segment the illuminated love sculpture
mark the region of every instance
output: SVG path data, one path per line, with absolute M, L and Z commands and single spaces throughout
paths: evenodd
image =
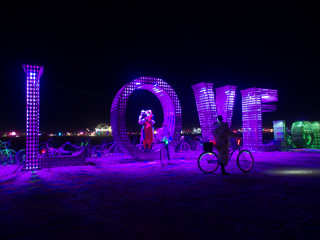
M 174 133 L 173 138 L 173 146 L 177 143 L 179 139 L 182 123 L 180 102 L 174 90 L 162 79 L 149 77 L 142 77 L 127 84 L 118 91 L 113 101 L 111 109 L 111 123 L 114 139 L 123 152 L 132 156 L 137 159 L 150 159 L 154 158 L 154 153 L 149 152 L 145 152 L 136 148 L 128 136 L 126 128 L 126 107 L 130 94 L 137 89 L 144 89 L 153 93 L 160 101 L 163 109 L 164 117 L 164 122 L 168 123 L 169 130 Z M 217 115 L 222 115 L 226 122 L 231 126 L 236 87 L 228 85 L 220 88 L 213 89 L 213 83 L 207 83 L 203 82 L 192 86 L 194 92 L 202 135 L 204 141 L 209 141 L 212 137 L 210 133 L 213 124 L 216 120 Z M 267 112 L 276 111 L 276 105 L 267 105 L 263 103 L 278 101 L 277 90 L 256 88 L 252 88 L 241 91 L 242 97 L 242 107 L 243 137 L 244 147 L 251 150 L 257 150 L 262 149 L 262 113 Z
M 155 95 L 159 100 L 163 109 L 164 120 L 173 136 L 173 145 L 177 144 L 180 138 L 180 134 L 182 125 L 182 115 L 180 103 L 176 93 L 168 83 L 159 78 L 149 77 L 140 77 L 122 87 L 115 96 L 111 108 L 111 124 L 114 140 L 122 151 L 136 159 L 145 160 L 149 160 L 154 159 L 156 153 L 150 152 L 145 152 L 135 147 L 129 138 L 126 128 L 126 108 L 128 100 L 132 92 L 138 89 L 144 89 L 149 91 Z M 37 169 L 50 166 L 75 165 L 79 165 L 83 164 L 83 160 L 72 159 L 56 162 L 52 161 L 48 166 L 48 160 L 39 158 L 39 113 L 40 95 L 39 90 L 40 82 L 40 78 L 43 72 L 43 66 L 29 65 L 23 65 L 24 70 L 27 75 L 27 101 L 26 124 L 26 161 L 23 169 Z M 213 83 L 207 83 L 203 82 L 192 86 L 195 97 L 203 139 L 208 142 L 211 138 L 210 130 L 218 115 L 222 115 L 226 122 L 231 126 L 236 87 L 228 85 L 214 90 Z M 278 101 L 277 90 L 255 88 L 251 88 L 241 91 L 242 97 L 242 111 L 243 133 L 244 146 L 249 149 L 254 150 L 258 150 L 262 145 L 262 113 L 265 112 L 275 111 L 275 105 L 266 105 L 263 103 Z

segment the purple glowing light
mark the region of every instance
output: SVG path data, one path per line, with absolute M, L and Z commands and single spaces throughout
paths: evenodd
M 111 121 L 110 119 L 114 139 L 121 150 L 125 153 L 137 159 L 154 159 L 154 153 L 150 152 L 144 152 L 134 146 L 128 136 L 126 128 L 126 108 L 127 102 L 131 94 L 134 90 L 141 89 L 147 90 L 153 93 L 159 100 L 163 109 L 164 120 L 163 121 L 167 123 L 169 130 L 173 136 L 173 144 L 177 143 L 179 140 L 182 122 L 182 116 L 180 102 L 175 92 L 170 85 L 161 79 L 150 77 L 141 77 L 132 82 L 128 83 L 119 90 L 114 99 L 111 108 Z
M 208 83 L 202 82 L 192 86 L 194 92 L 198 115 L 202 134 L 202 138 L 206 141 L 212 139 L 211 131 L 213 123 L 216 122 L 217 115 L 222 115 L 225 121 L 231 126 L 232 117 L 235 97 L 235 93 L 236 87 L 229 85 L 222 87 L 216 89 L 216 100 L 215 97 L 213 87 L 214 83 Z
M 277 90 L 266 89 L 256 88 L 251 88 L 249 89 L 241 90 L 242 98 L 242 111 L 243 133 L 243 140 L 244 148 L 254 150 L 258 150 L 262 149 L 262 112 L 272 112 L 276 110 L 276 106 L 272 105 L 262 104 L 268 102 L 273 102 L 278 100 Z
M 228 123 L 229 127 L 231 127 L 233 111 L 235 96 L 236 86 L 232 86 L 228 85 L 227 86 L 216 88 L 216 101 L 217 111 L 217 115 L 221 115 L 223 117 L 224 121 Z
M 193 88 L 198 114 L 203 140 L 207 141 L 213 138 L 210 132 L 212 128 L 212 125 L 216 118 L 217 117 L 215 99 L 214 101 L 213 83 L 208 83 L 203 82 L 190 86 Z
M 27 169 L 37 169 L 40 167 L 38 162 L 39 148 L 39 108 L 40 100 L 39 96 L 40 78 L 43 72 L 43 66 L 29 65 L 23 65 L 24 70 L 27 75 L 27 95 L 26 118 L 26 160 L 24 168 Z

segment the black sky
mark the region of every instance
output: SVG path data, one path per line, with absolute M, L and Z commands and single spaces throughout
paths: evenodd
M 119 88 L 141 76 L 152 76 L 161 78 L 173 87 L 180 99 L 183 115 L 183 130 L 199 125 L 195 102 L 191 85 L 204 81 L 213 82 L 217 88 L 226 85 L 237 85 L 236 100 L 233 121 L 233 128 L 241 128 L 241 97 L 240 90 L 252 87 L 278 89 L 279 99 L 276 112 L 263 114 L 263 127 L 272 127 L 272 120 L 286 120 L 289 127 L 296 120 L 320 120 L 319 101 L 319 19 L 315 6 L 270 6 L 266 5 L 194 6 L 130 6 L 123 4 L 124 6 L 87 9 L 85 5 L 81 11 L 73 9 L 64 12 L 44 10 L 11 14 L 1 16 L 0 74 L 2 110 L 0 114 L 0 133 L 15 130 L 24 132 L 25 126 L 25 75 L 21 63 L 44 65 L 44 73 L 40 81 L 41 91 L 40 132 L 79 131 L 88 128 L 93 129 L 101 122 L 110 123 L 110 110 L 112 101 Z M 139 127 L 136 122 L 141 109 L 150 108 L 155 109 L 157 125 L 162 122 L 161 107 L 159 101 L 150 93 L 140 90 L 132 94 L 127 110 L 128 129 L 138 131 Z

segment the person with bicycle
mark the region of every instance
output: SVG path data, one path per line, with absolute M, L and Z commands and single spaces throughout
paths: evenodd
M 162 127 L 163 128 L 157 129 L 157 139 L 158 139 L 165 144 L 165 147 L 167 151 L 168 158 L 170 161 L 169 147 L 169 143 L 172 139 L 170 132 L 168 128 L 167 123 L 163 122 Z
M 237 138 L 237 140 L 240 136 L 229 129 L 228 123 L 224 122 L 223 121 L 223 117 L 220 115 L 217 116 L 217 121 L 213 126 L 211 133 L 214 139 L 215 143 L 214 147 L 217 149 L 218 153 L 218 159 L 221 166 L 221 173 L 224 175 L 229 175 L 229 173 L 225 171 L 225 166 L 229 165 L 228 164 L 230 142 L 229 138 Z

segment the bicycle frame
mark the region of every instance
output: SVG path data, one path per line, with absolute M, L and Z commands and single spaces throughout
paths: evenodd
M 1 158 L 6 162 L 10 161 L 15 160 L 16 152 L 15 150 L 11 149 L 8 148 L 11 146 L 11 140 L 7 142 L 2 142 L 0 139 L 0 146 Z
M 104 154 L 103 152 L 102 156 L 108 156 L 111 152 L 111 151 L 113 148 L 115 152 L 116 149 L 114 149 L 118 146 L 117 145 L 115 141 L 107 143 L 106 143 L 102 145 L 105 149 Z M 109 146 L 111 147 L 108 147 Z
M 237 145 L 229 149 L 229 154 L 228 161 L 231 160 L 232 157 L 234 152 L 238 150 L 241 151 L 240 144 L 240 140 L 242 139 L 238 139 L 237 141 Z M 214 151 L 218 151 L 214 148 L 213 147 Z
M 8 146 L 9 148 L 10 146 L 10 142 L 12 141 L 6 142 L 4 142 L 0 141 L 0 149 L 1 151 L 5 150 L 9 150 Z
M 229 148 L 229 156 L 228 161 L 231 160 L 233 153 L 238 150 L 241 151 L 240 144 L 240 140 L 242 139 L 238 139 L 237 141 L 237 145 L 236 146 L 231 148 L 230 150 Z

